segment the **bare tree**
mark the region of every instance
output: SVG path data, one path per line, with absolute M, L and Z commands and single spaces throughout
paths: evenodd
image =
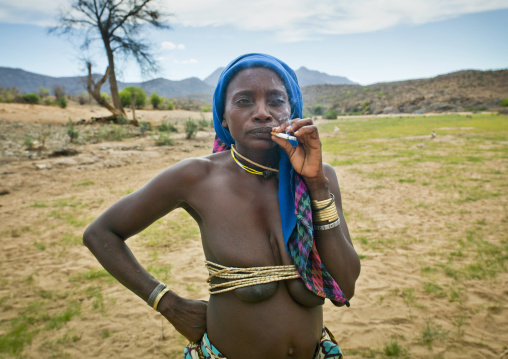
M 60 34 L 70 34 L 77 30 L 84 30 L 85 34 L 81 47 L 84 51 L 89 48 L 90 44 L 95 41 L 102 41 L 108 61 L 108 68 L 103 78 L 92 88 L 91 83 L 91 64 L 87 62 L 88 72 L 89 93 L 96 99 L 95 92 L 100 91 L 100 87 L 108 77 L 109 81 L 113 106 L 105 106 L 104 102 L 99 102 L 111 111 L 116 118 L 119 114 L 125 115 L 120 99 L 115 70 L 115 55 L 133 56 L 144 73 L 157 71 L 157 64 L 151 52 L 149 43 L 139 37 L 140 31 L 144 26 L 149 25 L 161 29 L 169 29 L 167 22 L 167 15 L 156 8 L 157 0 L 74 0 L 71 6 L 71 10 L 59 16 L 59 25 L 49 31 Z

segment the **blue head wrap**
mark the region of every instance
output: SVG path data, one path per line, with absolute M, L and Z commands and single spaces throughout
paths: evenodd
M 302 95 L 295 72 L 286 64 L 280 60 L 272 56 L 258 53 L 253 53 L 240 56 L 234 60 L 223 70 L 214 93 L 213 100 L 213 114 L 214 126 L 216 134 L 221 141 L 229 147 L 235 142 L 229 131 L 222 126 L 223 115 L 225 108 L 225 102 L 227 87 L 229 83 L 237 73 L 244 69 L 256 67 L 261 67 L 269 69 L 277 73 L 283 82 L 286 88 L 291 108 L 291 119 L 296 118 L 302 118 L 302 110 L 303 106 Z M 279 169 L 279 179 L 278 196 L 282 225 L 283 234 L 286 245 L 289 238 L 296 224 L 294 197 L 294 193 L 292 193 L 291 179 L 293 178 L 293 169 L 285 152 L 281 148 L 280 152 Z

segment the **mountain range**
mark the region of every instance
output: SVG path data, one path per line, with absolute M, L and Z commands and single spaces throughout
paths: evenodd
M 142 82 L 117 82 L 120 90 L 126 87 L 131 86 L 142 87 L 148 95 L 156 93 L 160 96 L 174 98 L 188 97 L 210 100 L 220 75 L 224 68 L 219 68 L 203 80 L 193 77 L 177 81 L 170 80 L 163 78 L 158 78 Z M 67 94 L 77 96 L 86 90 L 86 77 L 54 77 L 37 74 L 20 69 L 4 67 L 0 67 L 0 87 L 5 88 L 15 87 L 22 93 L 38 92 L 39 87 L 43 87 L 51 90 L 56 86 L 63 86 Z M 296 71 L 297 76 L 302 87 L 311 85 L 324 84 L 356 84 L 345 77 L 337 76 L 332 76 L 325 73 L 302 67 Z M 101 88 L 101 92 L 110 93 L 108 80 Z M 95 79 L 101 75 L 94 75 Z

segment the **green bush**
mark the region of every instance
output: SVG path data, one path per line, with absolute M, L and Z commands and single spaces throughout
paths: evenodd
M 500 104 L 503 107 L 508 107 L 508 97 L 507 97 L 503 99 L 502 100 Z
M 33 148 L 34 140 L 32 136 L 30 135 L 26 135 L 24 140 L 23 145 L 24 146 L 29 150 Z
M 202 112 L 211 112 L 212 110 L 211 106 L 207 105 L 206 105 L 202 107 Z
M 38 88 L 39 92 L 39 96 L 42 98 L 43 98 L 47 97 L 50 93 L 50 90 L 46 88 L 42 87 L 40 87 Z
M 311 111 L 313 115 L 314 115 L 318 116 L 323 115 L 324 109 L 323 105 L 319 104 L 318 104 L 314 106 Z
M 194 120 L 190 119 L 189 119 L 185 122 L 184 127 L 187 139 L 191 139 L 191 138 L 195 137 L 198 130 L 198 125 Z
M 159 105 L 163 102 L 164 99 L 156 94 L 157 93 L 153 93 L 150 97 L 150 102 L 153 108 L 154 109 L 158 109 Z
M 30 94 L 25 94 L 21 96 L 21 99 L 22 103 L 33 104 L 37 104 L 40 102 L 40 98 L 38 94 L 34 93 L 28 93 Z
M 141 121 L 140 124 L 139 129 L 142 135 L 143 135 L 148 131 L 152 131 L 152 128 L 151 123 L 145 121 Z
M 175 109 L 175 105 L 174 104 L 170 99 L 167 104 L 167 110 L 173 110 Z
M 135 107 L 139 109 L 145 107 L 146 103 L 146 93 L 142 88 L 133 86 L 129 86 L 124 89 L 119 93 L 122 106 L 127 107 L 131 107 L 131 102 L 132 94 L 134 94 L 134 103 Z
M 337 113 L 334 109 L 329 109 L 323 116 L 324 119 L 337 119 L 338 114 Z
M 163 120 L 161 124 L 156 128 L 161 132 L 178 132 L 178 130 L 175 125 L 169 122 L 170 121 L 165 121 Z
M 198 122 L 198 130 L 207 130 L 205 129 L 209 126 L 210 122 L 208 120 L 204 119 L 200 119 Z
M 43 104 L 47 106 L 51 106 L 55 104 L 52 100 L 51 98 L 45 98 L 43 102 Z
M 58 100 L 63 97 L 65 97 L 66 93 L 65 88 L 64 86 L 56 85 L 53 87 L 53 91 L 56 98 Z
M 159 146 L 170 146 L 174 145 L 174 140 L 172 139 L 167 135 L 163 133 L 159 133 L 159 135 L 155 142 L 156 145 Z
M 121 115 L 117 116 L 117 124 L 124 125 L 129 123 L 129 122 L 125 116 Z
M 72 143 L 79 138 L 79 133 L 80 135 L 78 128 L 77 130 L 71 118 L 69 118 L 67 126 L 67 135 L 69 136 L 71 144 Z
M 57 101 L 59 107 L 63 108 L 63 109 L 67 107 L 67 101 L 65 97 L 60 97 Z

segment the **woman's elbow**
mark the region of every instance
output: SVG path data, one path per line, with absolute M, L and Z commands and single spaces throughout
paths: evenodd
M 90 225 L 89 225 L 83 234 L 83 243 L 86 247 L 90 249 L 93 245 L 94 242 L 97 237 L 95 234 L 95 231 L 93 227 L 93 224 L 92 224 Z
M 349 300 L 354 296 L 356 282 L 360 274 L 361 266 L 359 258 L 356 256 L 355 260 L 351 263 L 350 262 L 349 272 L 347 276 L 347 280 L 342 290 L 345 297 Z

